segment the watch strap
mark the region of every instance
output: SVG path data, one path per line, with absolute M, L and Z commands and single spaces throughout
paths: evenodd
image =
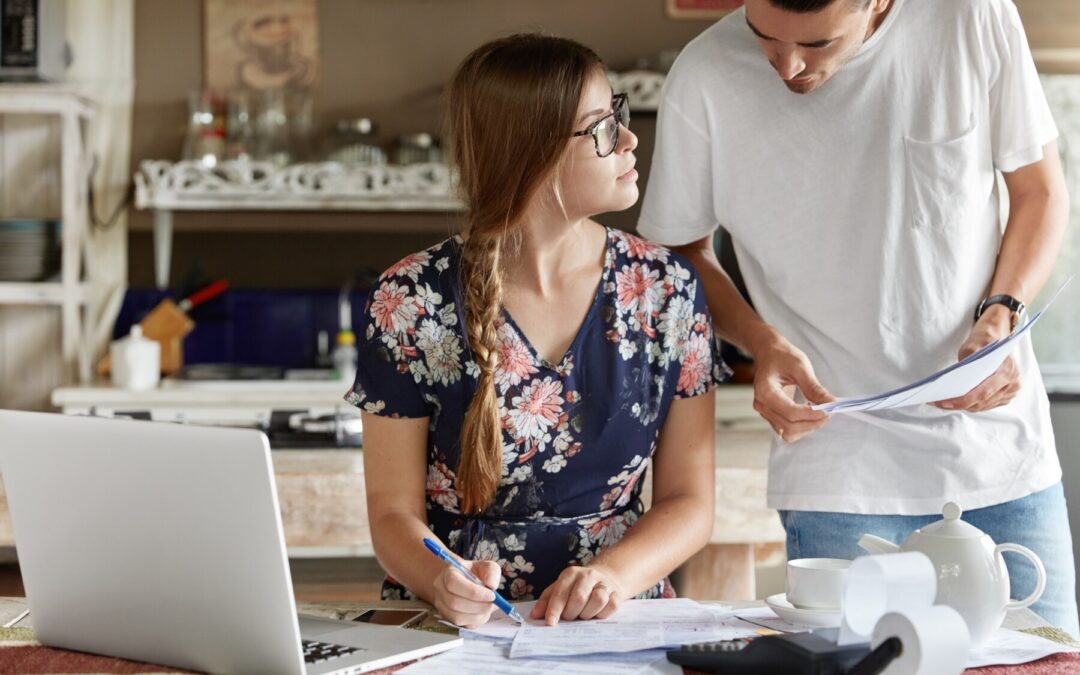
M 1026 307 L 1023 302 L 1012 296 L 1005 294 L 998 294 L 983 299 L 976 308 L 974 318 L 976 322 L 989 307 L 996 304 L 1004 305 L 1012 312 L 1012 328 L 1015 328 Z

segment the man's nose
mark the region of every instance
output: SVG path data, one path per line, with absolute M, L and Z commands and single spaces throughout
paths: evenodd
M 777 53 L 774 63 L 774 67 L 782 79 L 786 81 L 794 78 L 800 74 L 805 68 L 805 62 L 801 57 L 796 50 L 780 50 Z

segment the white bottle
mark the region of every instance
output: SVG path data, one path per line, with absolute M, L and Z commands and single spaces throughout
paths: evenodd
M 334 368 L 337 372 L 340 380 L 350 387 L 354 382 L 356 374 L 358 353 L 355 344 L 355 334 L 350 330 L 341 330 L 337 335 L 336 343 L 333 353 Z
M 111 377 L 113 385 L 120 388 L 142 391 L 155 388 L 160 380 L 161 345 L 158 341 L 143 337 L 141 325 L 134 324 L 128 337 L 110 343 L 111 365 Z

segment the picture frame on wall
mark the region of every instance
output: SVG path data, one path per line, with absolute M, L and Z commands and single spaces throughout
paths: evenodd
M 678 19 L 717 19 L 738 8 L 744 4 L 743 0 L 665 0 L 667 17 Z
M 205 56 L 205 86 L 216 93 L 237 89 L 309 91 L 318 84 L 320 71 L 317 0 L 204 0 Z

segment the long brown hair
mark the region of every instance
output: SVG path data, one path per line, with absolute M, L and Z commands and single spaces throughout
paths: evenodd
M 502 474 L 502 424 L 494 377 L 498 356 L 496 324 L 502 301 L 503 262 L 528 205 L 555 172 L 568 146 L 583 89 L 591 74 L 604 71 L 597 54 L 575 41 L 536 34 L 518 34 L 489 42 L 472 52 L 457 69 L 449 90 L 447 128 L 451 162 L 456 166 L 467 211 L 465 237 L 461 257 L 461 283 L 467 339 L 480 373 L 476 391 L 467 409 L 461 433 L 457 485 L 463 513 L 481 512 L 491 503 Z

